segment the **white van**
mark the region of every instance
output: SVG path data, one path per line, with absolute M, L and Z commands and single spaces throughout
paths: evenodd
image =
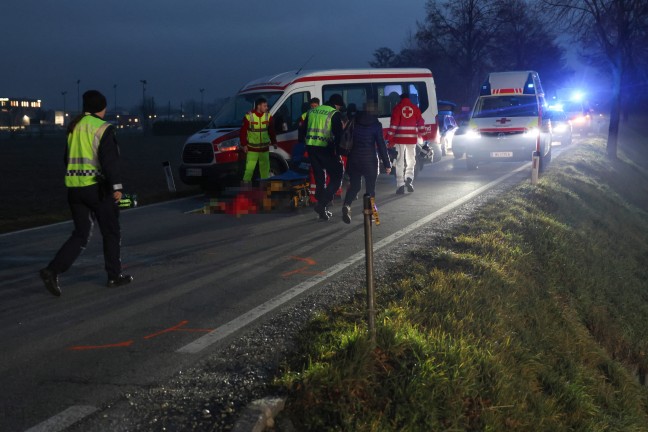
M 253 109 L 255 100 L 262 97 L 268 100 L 270 112 L 274 118 L 278 144 L 278 149 L 271 148 L 271 175 L 286 171 L 293 147 L 297 142 L 298 128 L 301 116 L 309 107 L 308 101 L 315 96 L 324 104 L 331 95 L 337 93 L 342 95 L 348 112 L 363 110 L 368 100 L 376 101 L 378 106 L 378 116 L 386 132 L 389 125 L 392 109 L 400 100 L 400 94 L 407 91 L 412 102 L 418 105 L 425 119 L 426 131 L 423 139 L 431 144 L 439 142 L 437 119 L 437 104 L 434 81 L 430 69 L 346 69 L 311 71 L 293 71 L 254 80 L 243 86 L 235 96 L 231 98 L 206 128 L 189 137 L 183 148 L 180 178 L 186 184 L 199 184 L 203 186 L 216 186 L 227 176 L 241 179 L 245 155 L 239 151 L 239 131 L 245 114 Z
M 516 71 L 490 73 L 480 90 L 480 95 L 474 106 L 464 142 L 468 169 L 476 169 L 479 163 L 486 160 L 503 161 L 531 160 L 534 152 L 538 152 L 540 156 L 540 168 L 543 169 L 551 159 L 551 125 L 548 116 L 544 115 L 547 108 L 544 94 L 537 71 Z

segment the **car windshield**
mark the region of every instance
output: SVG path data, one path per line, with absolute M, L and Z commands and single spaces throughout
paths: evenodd
M 480 97 L 474 110 L 473 118 L 504 117 L 529 117 L 538 115 L 538 104 L 535 95 L 514 95 L 510 96 L 502 96 Z
M 254 109 L 254 103 L 259 98 L 265 98 L 268 102 L 269 109 L 273 106 L 281 96 L 283 92 L 257 92 L 253 93 L 240 94 L 229 99 L 223 107 L 210 123 L 207 127 L 212 129 L 223 128 L 236 128 L 241 126 L 244 117 L 246 113 Z

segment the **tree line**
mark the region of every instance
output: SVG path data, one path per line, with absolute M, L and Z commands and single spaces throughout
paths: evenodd
M 489 71 L 534 70 L 538 72 L 546 89 L 559 88 L 566 85 L 575 73 L 567 67 L 566 48 L 580 57 L 581 62 L 595 68 L 604 76 L 609 85 L 610 126 L 608 140 L 608 155 L 615 158 L 621 112 L 648 99 L 646 66 L 648 66 L 648 1 L 641 0 L 427 0 L 425 20 L 417 24 L 417 30 L 406 37 L 403 48 L 398 53 L 387 47 L 378 48 L 373 54 L 372 67 L 425 67 L 433 70 L 438 88 L 438 97 L 453 100 L 462 105 L 472 105 L 478 93 L 479 86 Z

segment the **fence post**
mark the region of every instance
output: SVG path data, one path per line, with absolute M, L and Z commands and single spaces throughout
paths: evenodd
M 376 339 L 375 316 L 375 290 L 373 274 L 373 249 L 372 224 L 373 206 L 370 194 L 365 194 L 363 198 L 364 229 L 365 235 L 366 274 L 367 288 L 367 300 L 368 326 L 371 342 L 375 347 Z

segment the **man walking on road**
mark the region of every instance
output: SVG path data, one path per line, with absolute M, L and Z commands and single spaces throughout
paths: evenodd
M 337 148 L 343 132 L 343 125 L 339 109 L 345 105 L 340 94 L 333 94 L 327 103 L 309 111 L 299 131 L 299 142 L 305 142 L 315 179 L 316 187 L 315 195 L 317 202 L 314 208 L 321 221 L 327 221 L 332 215 L 327 208 L 333 200 L 334 195 L 341 186 L 343 174 L 343 167 L 341 159 L 337 152 Z M 329 180 L 327 185 L 325 178 L 328 173 Z
M 276 136 L 273 119 L 269 112 L 268 104 L 266 98 L 260 98 L 255 101 L 255 109 L 245 115 L 240 133 L 240 141 L 242 150 L 246 153 L 246 164 L 243 179 L 243 184 L 249 184 L 252 180 L 253 174 L 258 161 L 260 178 L 264 179 L 269 177 L 270 165 L 269 147 L 271 143 L 277 150 L 276 140 Z
M 119 148 L 115 139 L 113 125 L 103 120 L 107 104 L 105 96 L 95 90 L 89 90 L 83 94 L 83 113 L 72 121 L 68 128 L 67 145 L 65 161 L 67 169 L 65 179 L 70 207 L 74 224 L 74 230 L 68 240 L 62 246 L 48 266 L 40 271 L 40 276 L 48 290 L 55 296 L 60 296 L 62 292 L 59 284 L 58 275 L 68 270 L 88 244 L 94 221 L 98 223 L 103 239 L 103 247 L 105 267 L 108 277 L 107 287 L 115 287 L 131 283 L 133 276 L 122 274 L 120 253 L 121 239 L 118 203 L 122 196 L 122 188 L 119 165 Z
M 398 153 L 395 164 L 397 184 L 396 194 L 405 194 L 405 187 L 410 192 L 414 191 L 413 183 L 416 160 L 416 146 L 419 136 L 423 134 L 425 130 L 425 122 L 419 108 L 410 101 L 408 93 L 404 93 L 400 96 L 402 100 L 393 108 L 388 136 L 390 147 L 395 147 Z

